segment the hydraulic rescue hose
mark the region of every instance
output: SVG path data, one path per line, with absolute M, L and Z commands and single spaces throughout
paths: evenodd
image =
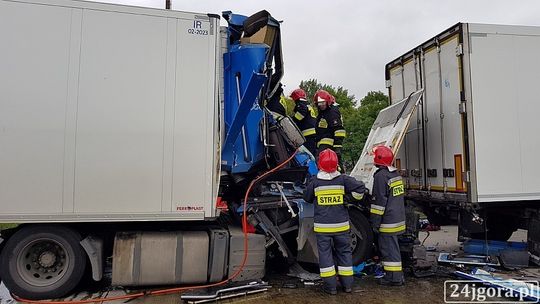
M 144 291 L 132 294 L 110 297 L 96 298 L 83 300 L 61 301 L 37 300 L 30 300 L 19 297 L 13 294 L 10 295 L 17 301 L 22 303 L 39 304 L 76 304 L 99 303 L 122 300 L 133 299 L 146 296 L 156 296 L 182 292 L 190 290 L 202 289 L 212 287 L 220 286 L 229 283 L 234 279 L 242 272 L 248 257 L 248 233 L 246 228 L 247 226 L 247 205 L 248 197 L 254 185 L 267 176 L 283 167 L 292 160 L 299 150 L 296 150 L 289 158 L 277 166 L 254 179 L 249 185 L 244 197 L 243 207 L 242 222 L 244 242 L 244 252 L 242 262 L 236 271 L 228 278 L 219 282 L 202 285 L 178 287 L 158 290 Z

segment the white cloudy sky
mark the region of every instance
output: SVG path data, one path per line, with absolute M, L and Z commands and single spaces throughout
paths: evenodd
M 324 83 L 345 87 L 359 99 L 371 90 L 381 90 L 386 93 L 384 86 L 384 68 L 385 64 L 452 25 L 458 22 L 467 22 L 530 25 L 540 25 L 540 0 L 445 0 L 374 0 L 370 1 L 350 0 L 237 0 L 233 1 L 219 0 L 172 0 L 174 10 L 221 14 L 225 10 L 231 10 L 236 13 L 249 15 L 263 9 L 268 10 L 277 20 L 282 20 L 282 34 L 285 71 L 283 82 L 286 86 L 285 93 L 291 92 L 301 80 L 314 78 Z M 107 2 L 153 7 L 164 7 L 165 0 L 101 0 Z

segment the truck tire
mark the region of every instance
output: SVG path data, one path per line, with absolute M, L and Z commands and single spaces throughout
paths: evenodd
M 64 296 L 73 290 L 79 283 L 84 273 L 86 265 L 86 257 L 83 249 L 80 245 L 81 237 L 77 232 L 66 227 L 58 226 L 35 225 L 23 227 L 8 240 L 0 258 L 1 275 L 6 286 L 13 294 L 26 299 L 45 299 L 58 298 Z
M 349 208 L 349 212 L 351 227 L 351 237 L 352 255 L 353 265 L 357 265 L 371 257 L 370 256 L 372 251 L 373 245 L 373 234 L 370 223 L 364 215 L 358 210 L 353 207 Z

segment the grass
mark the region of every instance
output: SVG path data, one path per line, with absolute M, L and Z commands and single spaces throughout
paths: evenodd
M 18 226 L 18 224 L 10 223 L 0 223 L 0 231 L 3 230 L 9 229 Z

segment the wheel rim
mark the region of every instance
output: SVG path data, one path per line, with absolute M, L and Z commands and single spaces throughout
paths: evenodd
M 352 224 L 351 227 L 350 231 L 351 239 L 351 251 L 354 252 L 358 246 L 359 242 L 361 242 L 364 240 L 362 235 L 356 227 Z
M 63 278 L 69 265 L 70 259 L 65 247 L 60 243 L 51 239 L 39 239 L 27 244 L 22 250 L 17 260 L 16 268 L 19 275 L 25 282 L 31 285 L 40 287 L 52 285 Z

